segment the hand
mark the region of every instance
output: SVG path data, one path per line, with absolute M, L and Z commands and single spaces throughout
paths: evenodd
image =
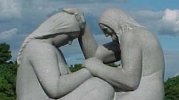
M 85 64 L 85 66 L 91 73 L 92 74 L 95 76 L 98 74 L 97 71 L 100 70 L 100 66 L 101 68 L 100 64 L 102 64 L 102 61 L 94 57 L 92 58 L 90 58 L 86 60 L 84 66 Z
M 89 78 L 92 78 L 93 76 L 87 68 L 83 68 L 80 70 L 83 70 L 88 76 L 89 74 Z

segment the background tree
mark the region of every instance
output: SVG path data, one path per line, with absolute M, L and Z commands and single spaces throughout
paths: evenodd
M 4 43 L 3 43 L 1 44 L 0 45 L 0 100 L 15 100 L 16 98 L 15 88 L 16 84 L 15 86 L 16 76 L 17 64 L 14 62 L 10 61 L 11 57 L 11 55 L 10 46 L 8 44 Z
M 70 70 L 71 72 L 75 72 L 81 69 L 82 67 L 83 69 L 82 64 L 75 64 L 70 66 Z
M 165 100 L 179 100 L 179 76 L 175 76 L 177 77 L 169 78 L 165 83 Z
M 8 44 L 4 43 L 0 44 L 0 64 L 6 63 L 9 59 L 10 61 L 11 55 L 10 46 Z

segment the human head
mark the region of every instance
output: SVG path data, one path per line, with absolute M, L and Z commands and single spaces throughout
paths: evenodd
M 44 22 L 31 34 L 28 36 L 35 36 L 35 38 L 40 38 L 38 39 L 45 37 L 51 36 L 52 35 L 65 34 L 69 34 L 79 32 L 84 28 L 85 24 L 85 22 L 83 14 L 79 9 L 75 8 L 66 8 L 68 9 L 63 9 L 62 12 L 58 13 L 54 15 L 49 18 Z
M 99 23 L 100 27 L 105 33 L 106 34 L 113 36 L 114 36 L 113 34 L 117 35 L 119 38 L 124 32 L 128 32 L 127 31 L 134 28 L 135 27 L 143 27 L 140 25 L 130 17 L 123 12 L 122 10 L 114 8 L 109 8 L 111 9 L 108 9 L 104 12 L 100 18 Z
M 81 32 L 85 26 L 85 22 L 83 14 L 79 9 L 75 8 L 69 8 L 65 9 L 61 12 L 58 13 L 54 15 L 49 18 L 44 22 L 32 33 L 26 38 L 21 47 L 17 58 L 17 63 L 20 64 L 21 56 L 23 50 L 30 41 L 34 39 L 42 39 L 47 38 L 53 36 L 64 34 L 73 34 Z

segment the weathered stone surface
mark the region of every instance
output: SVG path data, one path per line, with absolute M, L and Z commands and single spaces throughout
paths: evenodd
M 21 47 L 17 61 L 19 65 L 17 77 L 17 100 L 163 100 L 164 92 L 163 86 L 164 64 L 164 59 L 162 50 L 156 37 L 144 27 L 140 25 L 130 17 L 126 15 L 123 11 L 114 8 L 106 10 L 100 18 L 99 26 L 102 29 L 106 36 L 111 36 L 112 42 L 102 45 L 97 44 L 88 27 L 85 23 L 82 12 L 79 9 L 71 8 L 56 14 L 48 19 L 43 23 L 32 33 L 27 37 Z M 84 68 L 76 72 L 72 73 L 69 70 L 62 52 L 59 48 L 60 47 L 69 43 L 70 44 L 72 40 L 78 38 L 82 50 L 86 59 Z M 121 60 L 121 64 L 118 68 L 110 67 L 106 64 Z

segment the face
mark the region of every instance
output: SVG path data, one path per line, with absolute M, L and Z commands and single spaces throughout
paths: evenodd
M 100 27 L 103 31 L 106 37 L 111 36 L 112 40 L 117 40 L 117 36 L 113 29 L 108 26 L 104 24 L 100 23 L 99 25 Z
M 58 47 L 68 44 L 71 45 L 73 40 L 78 37 L 79 37 L 79 33 L 77 31 L 76 33 L 72 33 L 62 34 L 55 36 L 52 40 L 53 44 Z

